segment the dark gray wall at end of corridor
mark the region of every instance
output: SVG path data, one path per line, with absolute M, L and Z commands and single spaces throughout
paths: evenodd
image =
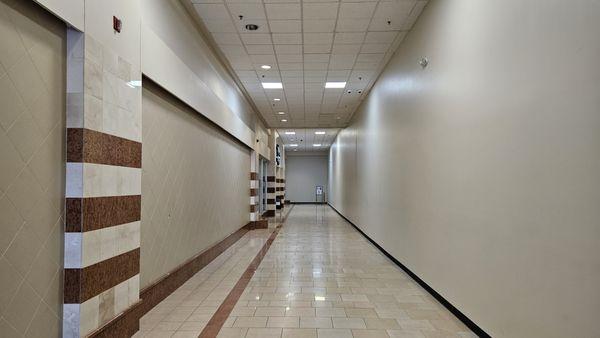
M 321 154 L 293 156 L 289 154 L 286 158 L 286 199 L 295 202 L 316 202 L 316 193 L 315 195 L 316 186 L 323 186 L 326 194 L 328 182 L 328 153 Z
M 333 206 L 493 337 L 600 337 L 600 253 L 600 36 L 600 0 L 513 0 L 491 1 L 469 0 L 432 0 L 428 5 L 357 111 L 349 126 L 339 133 L 330 153 L 330 201 Z M 421 57 L 429 58 L 429 66 L 424 69 L 418 64 Z

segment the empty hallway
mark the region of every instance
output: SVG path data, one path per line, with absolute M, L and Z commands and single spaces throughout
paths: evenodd
M 0 0 L 0 338 L 281 337 L 351 338 L 394 337 L 600 338 L 600 38 L 600 0 Z

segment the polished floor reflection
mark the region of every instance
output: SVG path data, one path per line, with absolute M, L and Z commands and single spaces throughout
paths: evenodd
M 476 337 L 467 328 L 329 207 L 320 205 L 297 205 L 293 209 L 253 277 L 220 331 L 219 337 L 454 337 Z M 175 293 L 142 319 L 142 331 L 137 335 L 147 337 L 197 337 L 270 234 L 268 230 L 252 231 L 216 261 L 199 273 Z

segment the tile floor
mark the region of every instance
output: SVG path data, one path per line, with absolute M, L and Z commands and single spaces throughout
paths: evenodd
M 473 333 L 374 247 L 357 231 L 327 206 L 296 205 L 217 337 L 302 337 L 335 338 L 416 337 L 476 337 Z M 256 230 L 248 234 L 164 301 L 141 319 L 141 331 L 135 337 L 197 337 L 273 230 Z

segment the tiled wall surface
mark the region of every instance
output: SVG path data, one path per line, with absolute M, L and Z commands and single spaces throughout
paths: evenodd
M 249 191 L 250 150 L 230 137 L 198 114 L 174 99 L 155 85 L 145 81 L 143 93 L 143 136 L 144 140 L 142 186 L 141 287 L 146 287 L 188 260 L 240 228 L 249 222 L 248 203 Z
M 64 167 L 65 151 L 64 147 L 65 65 L 65 25 L 31 2 L 0 0 L 0 337 L 57 337 L 60 333 L 62 294 L 62 227 L 64 200 Z
M 65 277 L 63 319 L 63 336 L 68 337 L 84 336 L 96 330 L 139 301 L 141 185 L 141 88 L 130 85 L 132 81 L 141 80 L 141 71 L 109 47 L 100 43 L 92 34 L 68 30 L 67 113 L 66 225 L 64 257 Z

